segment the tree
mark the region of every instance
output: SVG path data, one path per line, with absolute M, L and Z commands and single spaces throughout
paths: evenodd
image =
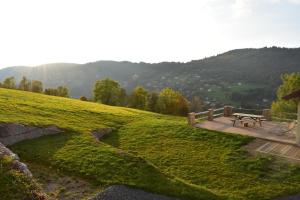
M 57 96 L 65 97 L 69 97 L 69 91 L 67 87 L 63 86 L 59 86 L 58 88 L 57 86 Z
M 43 89 L 43 85 L 41 81 L 35 80 L 33 80 L 31 84 L 31 91 L 34 92 L 38 93 L 42 93 Z
M 55 96 L 59 96 L 57 95 L 58 93 L 58 92 L 56 88 L 46 88 L 44 92 L 45 94 Z
M 175 91 L 170 88 L 166 88 L 162 90 L 159 95 L 158 100 L 157 107 L 158 105 L 158 110 L 160 113 L 178 115 L 186 115 L 188 111 L 188 102 L 182 95 L 182 94 L 177 91 Z
M 87 101 L 88 100 L 85 96 L 81 96 L 79 99 L 82 101 Z
M 120 105 L 120 99 L 119 99 L 121 95 L 121 88 L 118 82 L 115 81 L 108 78 L 105 79 L 96 81 L 93 92 L 94 92 L 94 99 L 96 102 L 100 102 L 104 104 L 111 105 Z
M 16 84 L 15 79 L 14 77 L 9 77 L 5 79 L 2 85 L 3 88 L 14 89 L 16 88 Z
M 205 106 L 203 101 L 202 101 L 200 97 L 193 97 L 193 98 L 190 104 L 190 109 L 192 112 L 196 112 L 203 111 L 204 107 Z
M 157 105 L 158 99 L 159 94 L 156 92 L 152 92 L 148 95 L 147 104 L 147 108 L 149 111 L 156 112 L 158 111 Z
M 123 88 L 121 88 L 119 98 L 119 105 L 123 106 L 127 105 L 128 98 L 127 97 L 126 90 Z
M 31 81 L 24 76 L 23 75 L 22 79 L 19 84 L 19 87 L 18 87 L 20 90 L 29 91 L 31 90 Z
M 272 111 L 274 115 L 279 114 L 283 117 L 288 117 L 289 119 L 289 116 L 283 114 L 286 113 L 296 113 L 297 111 L 297 104 L 296 100 L 291 100 L 287 101 L 282 99 L 282 97 L 292 92 L 300 89 L 300 73 L 292 73 L 290 74 L 286 74 L 282 75 L 281 80 L 282 78 L 282 85 L 280 85 L 277 91 L 277 100 L 272 103 Z
M 134 90 L 130 97 L 129 106 L 131 107 L 140 109 L 145 110 L 147 105 L 148 94 L 147 90 L 146 90 L 142 87 L 141 86 L 137 86 Z

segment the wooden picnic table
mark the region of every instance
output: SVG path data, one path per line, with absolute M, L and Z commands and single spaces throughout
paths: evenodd
M 235 113 L 232 115 L 236 118 L 235 119 L 233 122 L 233 126 L 235 125 L 235 121 L 238 120 L 242 122 L 243 118 L 248 118 L 252 120 L 253 120 L 255 126 L 255 122 L 259 122 L 259 123 L 262 128 L 262 123 L 261 123 L 263 120 L 264 116 L 262 115 L 257 115 L 242 113 Z

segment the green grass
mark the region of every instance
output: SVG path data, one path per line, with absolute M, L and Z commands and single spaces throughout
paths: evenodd
M 273 159 L 260 157 L 251 157 L 243 150 L 242 146 L 248 143 L 252 138 L 188 127 L 185 118 L 180 117 L 168 116 L 126 108 L 114 107 L 64 98 L 48 96 L 19 91 L 0 89 L 0 121 L 7 122 L 16 122 L 44 126 L 54 124 L 66 130 L 63 134 L 42 137 L 37 139 L 24 141 L 10 147 L 28 163 L 40 164 L 52 168 L 68 175 L 81 177 L 96 186 L 103 187 L 114 184 L 125 184 L 158 193 L 178 197 L 182 199 L 214 199 L 253 200 L 268 199 L 300 191 L 300 171 L 298 167 L 275 163 Z M 90 131 L 102 127 L 112 127 L 115 131 L 102 142 L 96 141 L 91 135 Z

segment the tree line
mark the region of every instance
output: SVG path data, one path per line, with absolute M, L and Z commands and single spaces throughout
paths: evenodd
M 20 90 L 33 92 L 38 93 L 43 93 L 49 95 L 65 97 L 69 97 L 69 92 L 68 88 L 64 86 L 60 86 L 56 88 L 45 88 L 47 89 L 43 90 L 43 84 L 41 81 L 37 80 L 31 80 L 29 79 L 25 76 L 23 76 L 21 80 L 17 85 L 15 78 L 16 77 L 10 76 L 12 77 L 8 77 L 1 83 L 0 81 L 0 87 L 10 89 L 16 89 Z
M 198 97 L 193 98 L 190 103 L 181 93 L 170 88 L 164 88 L 159 92 L 149 91 L 142 87 L 138 86 L 128 95 L 126 91 L 117 81 L 107 78 L 105 79 L 96 81 L 94 85 L 93 92 L 93 98 L 89 99 L 83 95 L 79 99 L 83 101 L 88 101 L 88 100 L 101 103 L 108 105 L 129 107 L 144 110 L 165 114 L 178 115 L 186 115 L 190 110 L 195 111 L 199 111 L 204 109 L 204 104 L 202 100 Z M 43 83 L 38 80 L 30 80 L 24 75 L 18 84 L 17 84 L 14 77 L 9 77 L 5 79 L 2 83 L 0 81 L 0 87 L 10 89 L 15 89 L 39 93 L 43 93 L 47 95 L 66 97 L 69 97 L 69 89 L 64 86 L 59 86 L 56 88 L 43 88 Z
M 166 88 L 158 92 L 149 91 L 144 88 L 140 86 L 137 86 L 130 95 L 126 95 L 126 90 L 120 86 L 118 82 L 108 78 L 96 81 L 93 91 L 94 97 L 94 101 L 109 105 L 120 106 L 127 106 L 133 108 L 166 114 L 179 115 L 186 115 L 189 110 L 189 102 L 181 93 L 170 88 Z

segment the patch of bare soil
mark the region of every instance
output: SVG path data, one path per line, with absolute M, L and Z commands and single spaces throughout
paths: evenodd
M 44 166 L 33 164 L 29 164 L 30 169 L 33 174 L 33 176 L 40 184 L 44 191 L 49 197 L 50 200 L 73 200 L 86 199 L 94 196 L 103 190 L 102 188 L 96 187 L 85 181 L 77 177 L 72 177 L 64 175 L 60 173 L 53 169 L 50 169 Z

